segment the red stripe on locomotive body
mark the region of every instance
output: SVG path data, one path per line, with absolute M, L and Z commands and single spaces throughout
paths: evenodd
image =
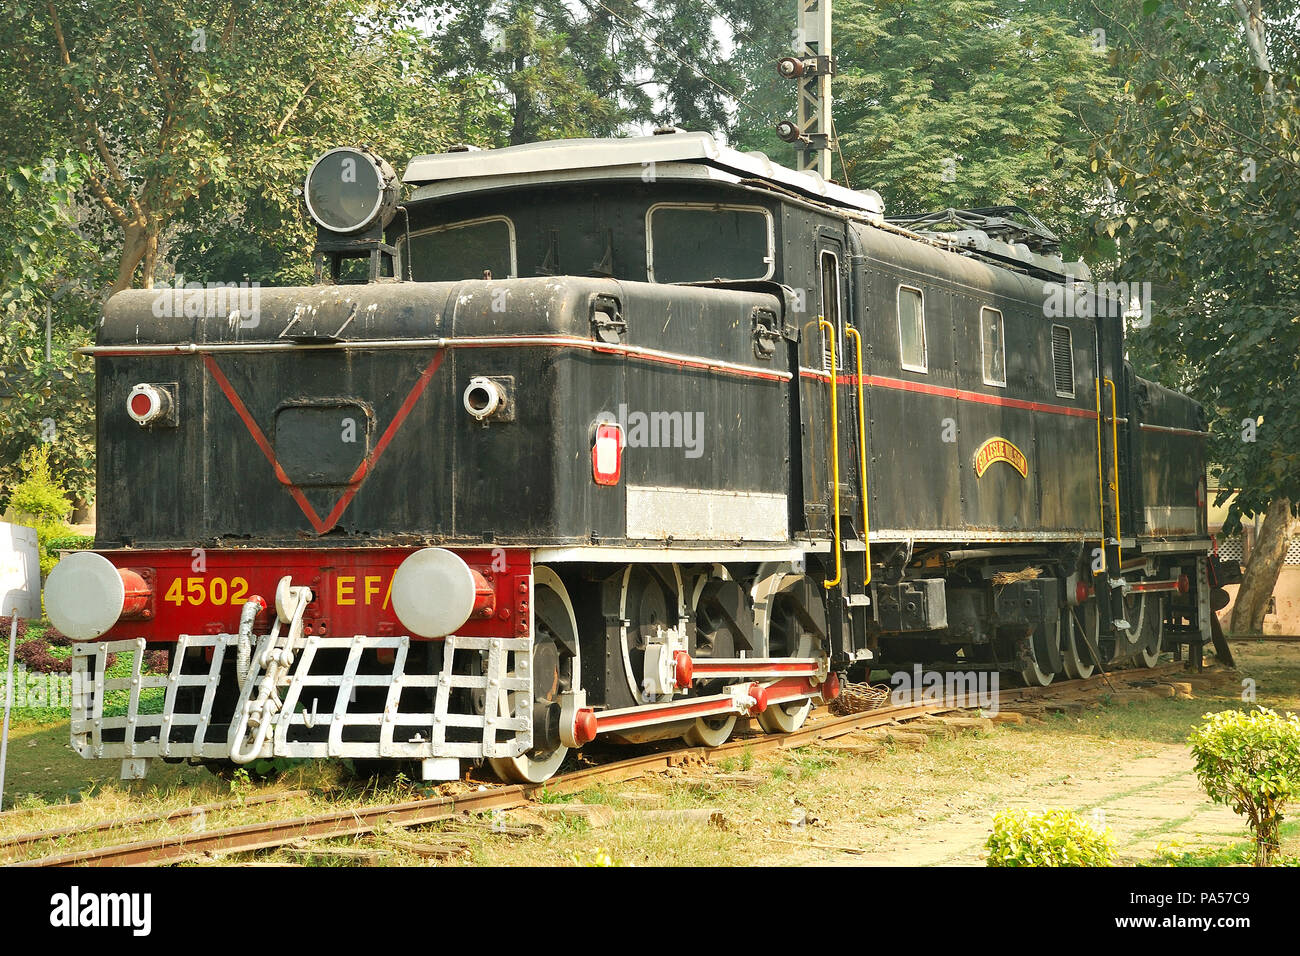
M 145 638 L 148 642 L 174 643 L 180 634 L 236 633 L 243 603 L 259 595 L 269 608 L 258 617 L 254 632 L 262 635 L 270 629 L 276 586 L 286 574 L 295 586 L 309 586 L 315 595 L 304 616 L 305 633 L 335 637 L 401 635 L 409 633 L 394 614 L 389 587 L 397 567 L 416 547 L 336 549 L 246 549 L 108 550 L 98 552 L 119 568 L 142 572 L 152 588 L 145 619 L 118 622 L 101 640 Z M 467 636 L 513 637 L 527 635 L 532 553 L 525 549 L 487 548 L 449 548 L 487 580 L 495 595 L 492 617 L 472 617 L 456 633 Z
M 488 349 L 533 347 L 561 349 L 570 348 L 602 354 L 618 355 L 629 359 L 768 381 L 785 381 L 793 377 L 790 373 L 773 371 L 737 363 L 694 358 L 642 347 L 613 345 L 590 340 L 557 336 L 502 336 L 500 340 L 453 339 L 441 340 L 439 344 L 424 344 L 413 340 L 408 348 L 463 349 Z M 207 361 L 221 350 L 205 351 L 201 349 L 166 351 L 110 347 L 101 350 L 92 347 L 81 351 L 96 357 L 156 357 L 160 355 L 177 356 L 199 354 Z M 353 344 L 358 351 L 367 348 L 363 340 Z M 304 351 L 334 351 L 304 346 Z M 258 350 L 248 349 L 243 351 L 256 354 Z
M 874 375 L 864 375 L 862 380 L 864 385 L 951 398 L 962 401 L 1091 419 L 1096 419 L 1096 412 L 1086 409 L 1005 397 L 966 390 Z M 801 368 L 801 377 L 830 383 L 830 375 Z M 859 383 L 855 373 L 837 376 L 837 386 L 855 386 Z

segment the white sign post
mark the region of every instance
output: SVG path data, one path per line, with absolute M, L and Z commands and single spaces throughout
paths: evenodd
M 3 727 L 0 731 L 0 809 L 3 809 L 5 772 L 11 708 L 14 700 L 14 664 L 19 618 L 37 618 L 40 614 L 40 582 L 39 555 L 36 531 L 31 528 L 0 522 L 0 616 L 12 616 L 5 676 L 5 693 Z

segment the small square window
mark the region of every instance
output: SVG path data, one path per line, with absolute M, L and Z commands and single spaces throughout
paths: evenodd
M 983 380 L 985 384 L 1006 387 L 1005 340 L 1003 315 L 1001 311 L 987 307 L 982 307 L 980 313 L 983 371 Z
M 920 289 L 900 285 L 898 291 L 898 313 L 901 365 L 903 369 L 919 372 L 928 372 L 923 293 Z

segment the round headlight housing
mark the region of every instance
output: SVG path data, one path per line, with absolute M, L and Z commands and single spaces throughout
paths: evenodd
M 381 226 L 387 225 L 394 213 L 398 190 L 396 174 L 390 165 L 364 148 L 340 147 L 328 151 L 316 159 L 307 175 L 304 186 L 304 196 L 309 214 L 318 225 L 331 232 L 345 234 L 358 232 L 377 223 Z

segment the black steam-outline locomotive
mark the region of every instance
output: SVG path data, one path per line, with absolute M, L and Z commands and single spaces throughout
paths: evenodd
M 1123 357 L 1123 303 L 1087 285 L 1083 267 L 1061 263 L 1051 233 L 1017 209 L 989 209 L 890 222 L 874 192 L 855 192 L 717 145 L 708 135 L 677 132 L 633 139 L 564 141 L 418 157 L 406 169 L 404 202 L 392 169 L 364 149 L 334 149 L 317 161 L 305 185 L 322 282 L 308 288 L 174 288 L 119 293 L 108 302 L 97 341 L 99 527 L 94 551 L 70 555 L 50 575 L 45 604 L 54 623 L 77 640 L 73 744 L 83 756 L 122 759 L 124 776 L 141 775 L 153 757 L 225 766 L 279 756 L 417 760 L 426 779 L 457 776 L 466 761 L 486 760 L 505 778 L 540 782 L 593 736 L 717 745 L 746 717 L 768 732 L 792 730 L 847 677 L 907 662 L 951 672 L 1013 674 L 1032 684 L 1195 646 L 1208 631 L 1203 412 L 1194 402 L 1135 376 Z M 166 674 L 141 669 L 146 650 L 169 650 Z

